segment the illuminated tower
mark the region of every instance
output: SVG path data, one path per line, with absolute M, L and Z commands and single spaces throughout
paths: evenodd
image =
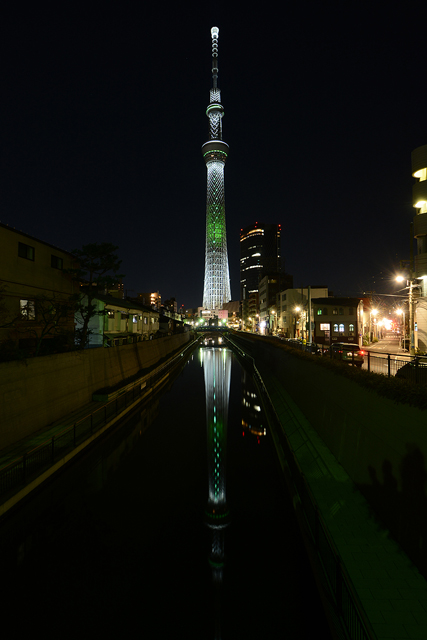
M 226 234 L 224 186 L 224 169 L 229 147 L 222 139 L 222 119 L 224 111 L 221 101 L 220 91 L 217 85 L 218 73 L 218 42 L 219 30 L 216 26 L 211 29 L 212 43 L 212 87 L 210 91 L 210 102 L 206 112 L 209 119 L 209 141 L 202 146 L 202 151 L 207 168 L 206 238 L 203 307 L 210 310 L 221 309 L 223 304 L 231 300 Z

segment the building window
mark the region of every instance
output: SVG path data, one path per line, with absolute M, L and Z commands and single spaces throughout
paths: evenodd
M 148 324 L 148 320 L 147 316 L 144 316 L 144 323 L 145 325 Z
M 63 259 L 57 256 L 53 255 L 51 255 L 51 267 L 53 268 L 62 270 L 63 268 Z
M 320 308 L 318 309 L 317 310 L 317 315 L 322 315 L 322 309 Z
M 320 330 L 323 331 L 328 331 L 330 330 L 330 326 L 329 323 L 320 323 Z
M 349 324 L 349 335 L 354 335 L 354 324 Z
M 339 332 L 344 333 L 345 330 L 344 325 L 342 322 L 340 325 L 339 323 Z
M 31 321 L 35 321 L 36 317 L 35 310 L 35 300 L 21 299 L 20 302 L 20 316 L 22 320 Z
M 338 324 L 334 324 L 334 329 L 333 327 L 334 332 L 338 333 Z
M 325 308 L 323 310 L 323 315 L 327 315 L 328 314 L 328 310 L 329 309 Z
M 34 261 L 35 250 L 32 246 L 19 242 L 18 245 L 18 256 L 29 260 Z
M 337 308 L 333 308 L 333 315 L 338 315 L 338 310 Z
M 339 315 L 343 315 L 344 313 L 343 308 L 339 308 Z

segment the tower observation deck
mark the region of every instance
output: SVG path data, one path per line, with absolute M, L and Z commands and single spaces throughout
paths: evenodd
M 218 42 L 219 30 L 216 26 L 211 29 L 212 45 L 212 87 L 210 91 L 210 101 L 206 111 L 209 121 L 209 140 L 201 147 L 207 170 L 206 238 L 204 290 L 203 299 L 203 308 L 210 310 L 221 309 L 223 304 L 231 300 L 226 232 L 224 186 L 224 169 L 229 147 L 222 139 L 222 118 L 224 114 L 218 82 Z

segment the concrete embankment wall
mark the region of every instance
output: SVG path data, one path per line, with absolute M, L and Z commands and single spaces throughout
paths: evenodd
M 410 553 L 414 561 L 427 572 L 427 497 L 426 493 L 427 473 L 427 411 L 423 410 L 385 398 L 318 364 L 299 358 L 288 351 L 259 339 L 241 340 L 236 336 L 236 340 L 254 356 L 261 373 L 265 372 L 265 381 L 271 374 L 280 379 L 286 391 L 369 502 L 374 512 L 383 524 L 392 531 L 393 535 Z
M 0 363 L 0 449 L 5 447 L 58 420 L 91 401 L 93 392 L 100 388 L 113 385 L 145 368 L 156 364 L 160 359 L 185 346 L 190 341 L 190 333 L 176 335 L 114 348 L 99 348 L 5 363 Z

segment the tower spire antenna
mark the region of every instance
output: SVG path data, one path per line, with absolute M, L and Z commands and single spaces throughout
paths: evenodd
M 212 81 L 213 85 L 210 91 L 210 102 L 206 111 L 209 121 L 209 141 L 202 146 L 202 151 L 207 169 L 206 239 L 205 272 L 203 303 L 204 309 L 211 311 L 222 309 L 223 304 L 231 300 L 226 233 L 224 190 L 224 168 L 228 153 L 228 146 L 222 139 L 222 120 L 224 113 L 224 109 L 221 103 L 220 91 L 217 85 L 218 71 L 218 44 L 219 30 L 216 26 L 211 28 L 212 45 Z
M 218 70 L 218 50 L 219 28 L 217 27 L 212 27 L 211 31 L 212 43 L 212 74 L 213 88 L 215 89 L 217 88 Z

